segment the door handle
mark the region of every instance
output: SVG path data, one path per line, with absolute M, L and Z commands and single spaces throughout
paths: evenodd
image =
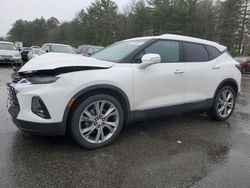
M 216 65 L 211 68 L 215 70 L 221 69 L 220 68 L 220 67 Z
M 177 70 L 173 73 L 176 74 L 183 74 L 184 72 L 185 71 Z

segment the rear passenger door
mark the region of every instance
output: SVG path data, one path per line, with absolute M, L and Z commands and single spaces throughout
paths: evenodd
M 218 82 L 220 82 L 220 63 L 217 59 L 222 53 L 214 47 L 206 45 L 199 44 L 186 42 L 183 42 L 183 50 L 185 66 L 186 75 L 185 94 L 185 103 L 189 103 L 205 101 L 205 100 L 213 98 L 214 92 L 218 86 Z

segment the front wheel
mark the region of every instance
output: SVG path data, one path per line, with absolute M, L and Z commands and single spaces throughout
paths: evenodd
M 227 120 L 232 114 L 234 110 L 235 106 L 235 100 L 236 96 L 234 91 L 230 86 L 226 86 L 221 89 L 220 89 L 215 98 L 214 103 L 212 108 L 208 113 L 209 116 L 214 119 L 220 121 Z
M 94 149 L 102 147 L 107 145 L 111 143 L 119 134 L 121 130 L 123 125 L 124 117 L 123 110 L 118 100 L 113 97 L 109 95 L 103 94 L 99 94 L 90 97 L 85 100 L 79 104 L 77 108 L 72 117 L 71 126 L 71 131 L 74 138 L 80 145 L 86 148 L 90 149 Z

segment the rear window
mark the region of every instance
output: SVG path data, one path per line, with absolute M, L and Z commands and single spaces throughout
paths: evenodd
M 209 56 L 207 50 L 203 45 L 199 44 L 185 42 L 183 43 L 184 51 L 184 61 L 187 62 L 204 62 L 209 61 Z
M 210 60 L 216 59 L 218 57 L 223 53 L 221 52 L 216 48 L 212 46 L 206 46 L 207 49 L 209 53 L 209 56 Z

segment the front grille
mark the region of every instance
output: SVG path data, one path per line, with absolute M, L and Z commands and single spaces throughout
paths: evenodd
M 7 84 L 8 94 L 8 105 L 9 109 L 8 110 L 11 115 L 16 118 L 18 116 L 20 109 L 19 103 L 16 95 L 17 93 L 13 86 L 12 87 L 10 83 Z

